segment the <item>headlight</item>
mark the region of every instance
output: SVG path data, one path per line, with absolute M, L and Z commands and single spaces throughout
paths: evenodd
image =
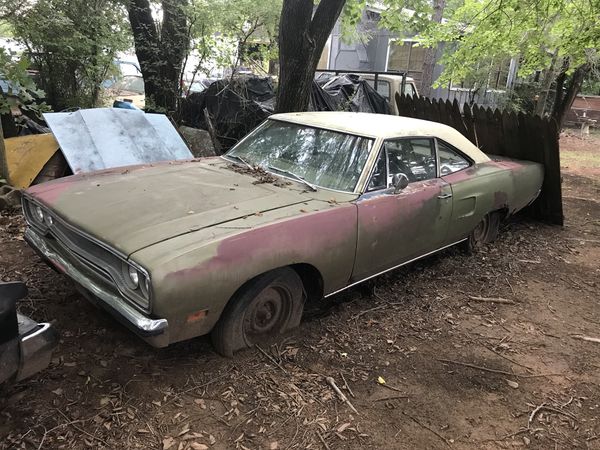
M 142 282 L 140 283 L 140 287 L 143 295 L 147 298 L 149 298 L 150 286 L 150 282 L 148 277 L 143 276 L 142 278 Z
M 33 210 L 36 219 L 41 223 L 45 222 L 44 221 L 45 215 L 43 210 L 40 206 L 36 205 L 34 205 Z
M 136 289 L 139 285 L 139 275 L 138 270 L 131 266 L 129 266 L 128 270 L 129 280 Z
M 122 267 L 122 277 L 126 287 L 131 291 L 135 292 L 142 299 L 148 300 L 150 297 L 150 281 L 148 275 L 141 269 L 129 263 L 124 261 Z
M 139 286 L 140 275 L 137 269 L 133 266 L 126 262 L 123 262 L 122 267 L 122 272 L 123 278 L 127 287 L 132 290 L 136 290 Z

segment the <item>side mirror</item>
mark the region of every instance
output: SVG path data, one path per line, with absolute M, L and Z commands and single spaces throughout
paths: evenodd
M 407 187 L 409 183 L 409 180 L 407 176 L 403 173 L 396 173 L 398 174 L 394 174 L 392 180 L 392 184 L 394 188 L 394 193 L 397 193 L 401 191 Z

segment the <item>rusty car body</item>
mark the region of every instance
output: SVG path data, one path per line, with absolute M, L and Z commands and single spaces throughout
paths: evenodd
M 328 296 L 387 271 L 461 242 L 473 246 L 494 239 L 499 220 L 529 205 L 540 192 L 544 168 L 536 163 L 488 157 L 458 132 L 442 124 L 390 115 L 336 112 L 274 114 L 222 157 L 135 166 L 72 176 L 30 188 L 24 195 L 24 212 L 28 222 L 25 239 L 51 265 L 74 280 L 87 295 L 153 346 L 161 347 L 211 332 L 216 349 L 225 355 L 298 325 L 305 300 Z

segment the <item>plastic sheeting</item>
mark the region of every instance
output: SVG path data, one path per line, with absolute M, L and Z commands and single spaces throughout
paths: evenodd
M 203 92 L 190 95 L 183 103 L 182 118 L 186 125 L 197 128 L 210 129 L 205 119 L 204 110 L 208 112 L 211 122 L 223 151 L 227 150 L 270 115 L 274 112 L 275 92 L 269 78 L 249 77 L 217 80 Z M 319 79 L 314 82 L 311 94 L 309 109 L 315 111 L 351 111 L 390 114 L 388 101 L 374 90 L 368 83 L 357 76 L 351 74 Z
M 390 109 L 387 100 L 382 96 L 364 80 L 360 79 L 359 75 L 349 74 L 343 75 L 321 78 L 313 83 L 313 90 L 311 94 L 310 105 L 310 109 L 314 111 L 346 111 L 390 114 Z
M 227 150 L 248 133 L 267 117 L 273 113 L 275 96 L 272 83 L 269 78 L 247 77 L 239 78 L 218 80 L 213 83 L 203 92 L 190 95 L 183 104 L 182 113 L 183 122 L 187 125 L 197 128 L 210 129 L 205 119 L 204 110 L 207 111 L 222 149 Z

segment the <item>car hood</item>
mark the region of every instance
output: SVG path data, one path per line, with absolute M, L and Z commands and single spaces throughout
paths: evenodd
M 310 201 L 313 197 L 298 185 L 263 183 L 254 176 L 233 171 L 221 158 L 208 158 L 202 160 L 182 161 L 118 168 L 82 175 L 68 177 L 31 187 L 26 193 L 51 209 L 59 218 L 103 242 L 126 256 L 148 246 L 186 233 L 287 206 Z

